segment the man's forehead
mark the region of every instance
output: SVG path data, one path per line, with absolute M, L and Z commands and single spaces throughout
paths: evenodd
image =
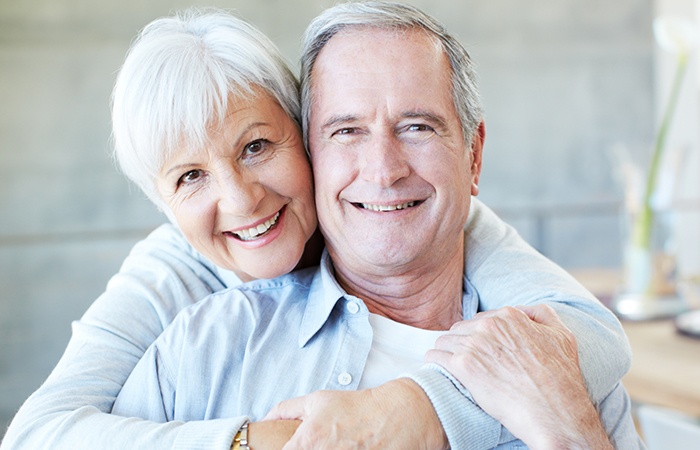
M 380 99 L 386 99 L 386 106 L 397 116 L 423 115 L 444 116 L 449 113 L 444 108 L 453 108 L 449 60 L 440 46 L 436 46 L 433 38 L 421 30 L 415 29 L 388 30 L 375 27 L 355 27 L 342 31 L 329 40 L 317 59 L 311 79 L 312 95 L 314 99 L 311 112 L 323 114 L 323 123 L 342 121 L 358 115 L 369 104 L 375 104 Z
M 353 25 L 345 27 L 333 35 L 324 45 L 317 57 L 315 67 L 319 59 L 327 58 L 329 54 L 335 55 L 340 47 L 346 52 L 352 48 L 360 54 L 379 47 L 391 47 L 396 42 L 411 42 L 413 47 L 431 48 L 435 55 L 446 55 L 441 41 L 434 35 L 428 31 L 417 27 L 384 27 L 369 25 Z M 345 52 L 344 57 L 351 58 L 354 54 Z
M 329 83 L 339 89 L 350 83 L 359 81 L 363 78 L 370 79 L 380 73 L 385 72 L 389 75 L 383 81 L 424 78 L 426 82 L 437 79 L 444 80 L 451 80 L 451 66 L 446 53 L 435 37 L 420 29 L 389 29 L 362 26 L 341 30 L 328 41 L 317 57 L 310 75 L 311 89 L 315 88 L 320 84 Z M 368 89 L 374 86 L 365 85 Z

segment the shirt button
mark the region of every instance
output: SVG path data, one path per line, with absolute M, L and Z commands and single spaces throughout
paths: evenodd
M 345 386 L 349 385 L 352 381 L 352 377 L 349 373 L 345 372 L 344 372 L 340 374 L 339 373 L 338 380 L 339 384 L 343 386 Z
M 353 301 L 349 301 L 346 307 L 349 313 L 351 314 L 355 314 L 359 312 L 360 308 L 360 307 L 357 303 Z

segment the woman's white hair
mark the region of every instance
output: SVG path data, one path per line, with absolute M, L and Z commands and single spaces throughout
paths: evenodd
M 222 10 L 206 9 L 188 9 L 172 16 L 155 20 L 143 29 L 132 44 L 117 78 L 112 95 L 112 115 L 114 155 L 123 173 L 137 185 L 160 209 L 165 209 L 156 187 L 156 176 L 176 149 L 201 149 L 206 143 L 208 129 L 222 124 L 226 114 L 230 95 L 253 95 L 256 86 L 269 92 L 296 123 L 300 123 L 299 84 L 276 47 L 264 34 L 248 23 Z
M 459 116 L 465 141 L 469 149 L 473 135 L 483 118 L 482 106 L 472 62 L 466 50 L 438 21 L 414 7 L 399 3 L 376 1 L 355 1 L 339 4 L 324 11 L 310 23 L 306 30 L 302 46 L 301 69 L 301 89 L 304 141 L 308 149 L 308 125 L 310 110 L 313 103 L 312 89 L 313 75 L 313 67 L 319 54 L 327 42 L 336 34 L 350 27 L 366 27 L 390 30 L 401 30 L 414 29 L 421 30 L 432 36 L 445 52 L 451 68 L 452 94 L 454 103 Z

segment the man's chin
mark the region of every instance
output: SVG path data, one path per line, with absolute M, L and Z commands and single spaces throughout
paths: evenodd
M 387 276 L 398 274 L 415 266 L 424 251 L 416 249 L 412 250 L 406 247 L 405 242 L 400 244 L 393 244 L 385 240 L 377 239 L 371 239 L 363 243 L 354 245 L 349 249 L 353 254 L 352 258 L 344 252 L 333 255 L 333 260 L 338 261 L 351 262 L 351 265 L 345 264 L 348 269 L 358 273 L 369 273 Z

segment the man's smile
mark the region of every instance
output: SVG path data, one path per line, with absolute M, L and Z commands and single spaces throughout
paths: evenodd
M 410 208 L 420 203 L 419 201 L 410 201 L 405 203 L 384 205 L 380 204 L 354 203 L 354 205 L 363 209 L 375 211 L 380 212 L 400 210 Z

